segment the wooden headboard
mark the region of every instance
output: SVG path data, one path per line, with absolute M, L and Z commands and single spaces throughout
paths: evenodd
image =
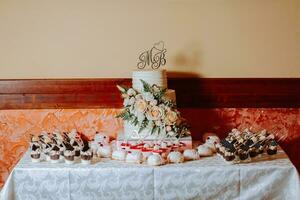
M 217 107 L 221 108 L 228 107 L 244 107 L 253 108 L 263 107 L 300 108 L 300 78 L 168 78 L 169 88 L 176 90 L 177 102 L 179 108 L 212 108 Z M 131 84 L 131 79 L 6 79 L 0 81 L 0 109 L 29 109 L 62 108 L 118 108 L 122 107 L 122 102 L 119 92 L 116 87 L 116 84 L 130 86 Z

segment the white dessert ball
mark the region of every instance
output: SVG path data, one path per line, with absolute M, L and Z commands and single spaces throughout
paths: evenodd
M 199 145 L 197 149 L 200 156 L 212 156 L 213 154 L 213 152 L 211 148 L 206 145 Z
M 104 144 L 108 144 L 110 139 L 108 135 L 104 133 L 96 133 L 94 139 L 95 142 L 99 143 L 99 142 Z
M 112 159 L 117 160 L 124 161 L 126 157 L 127 153 L 125 150 L 116 150 L 114 151 L 113 151 L 112 155 Z
M 168 155 L 167 160 L 168 158 L 168 162 L 173 163 L 182 163 L 184 160 L 184 156 L 182 155 L 183 154 L 177 151 L 173 151 L 175 152 L 170 152 Z
M 131 163 L 136 163 L 140 164 L 143 160 L 143 156 L 141 152 L 128 152 L 126 156 L 126 162 Z
M 110 158 L 112 154 L 112 147 L 109 145 L 103 145 L 105 146 L 100 146 L 98 149 L 97 154 L 99 157 L 106 158 Z
M 150 155 L 147 160 L 147 164 L 153 166 L 158 166 L 163 164 L 163 159 L 160 155 L 156 154 L 152 154 L 154 155 Z
M 216 147 L 215 143 L 213 143 L 209 141 L 204 144 L 204 145 L 211 149 L 214 154 L 216 151 Z
M 216 144 L 220 142 L 220 138 L 218 136 L 214 135 L 211 135 L 206 138 L 206 142 L 207 142 L 211 143 Z
M 200 158 L 199 155 L 199 153 L 194 149 L 186 149 L 185 151 L 184 149 L 183 157 L 184 155 L 184 159 L 189 161 L 190 160 L 196 160 Z

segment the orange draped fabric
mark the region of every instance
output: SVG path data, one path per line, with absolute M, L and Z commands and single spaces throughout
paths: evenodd
M 44 130 L 50 132 L 56 129 L 63 131 L 70 131 L 74 128 L 91 138 L 92 138 L 96 130 L 104 132 L 114 138 L 122 129 L 122 120 L 114 118 L 120 109 L 40 109 L 38 110 L 0 110 L 0 187 L 1 187 L 12 169 L 28 148 L 28 142 L 31 134 L 37 135 Z M 183 116 L 187 118 L 192 127 L 192 135 L 194 139 L 201 139 L 203 133 L 208 132 L 214 132 L 221 136 L 225 136 L 231 128 L 236 127 L 242 129 L 251 127 L 254 131 L 263 129 L 267 129 L 277 133 L 278 137 L 282 138 L 281 144 L 288 154 L 298 169 L 300 169 L 300 160 L 297 155 L 300 142 L 300 109 L 270 108 L 266 109 L 260 108 L 219 108 L 215 109 L 181 109 Z

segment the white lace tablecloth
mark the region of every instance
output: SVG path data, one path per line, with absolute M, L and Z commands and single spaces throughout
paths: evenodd
M 277 155 L 271 158 L 266 158 L 254 163 L 231 165 L 226 163 L 218 156 L 206 158 L 196 161 L 186 162 L 182 164 L 171 164 L 158 167 L 152 167 L 144 165 L 129 164 L 117 161 L 108 160 L 104 160 L 88 166 L 78 163 L 71 166 L 63 163 L 57 164 L 52 164 L 44 162 L 38 163 L 31 163 L 30 158 L 27 152 L 11 173 L 2 191 L 2 199 L 17 200 L 46 200 L 50 199 L 57 200 L 82 200 L 105 199 L 210 199 L 232 200 L 237 199 L 246 200 L 261 199 L 296 200 L 300 198 L 299 174 L 284 152 L 280 151 Z

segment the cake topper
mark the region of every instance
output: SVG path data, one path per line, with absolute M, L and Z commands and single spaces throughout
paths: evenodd
M 147 66 L 151 66 L 152 69 L 157 69 L 161 66 L 165 65 L 166 64 L 166 60 L 165 55 L 166 57 L 166 51 L 167 51 L 164 46 L 164 42 L 162 41 L 158 41 L 160 42 L 155 43 L 151 49 L 144 52 L 140 54 L 139 59 L 139 63 L 138 61 L 137 66 L 139 69 L 143 69 Z

